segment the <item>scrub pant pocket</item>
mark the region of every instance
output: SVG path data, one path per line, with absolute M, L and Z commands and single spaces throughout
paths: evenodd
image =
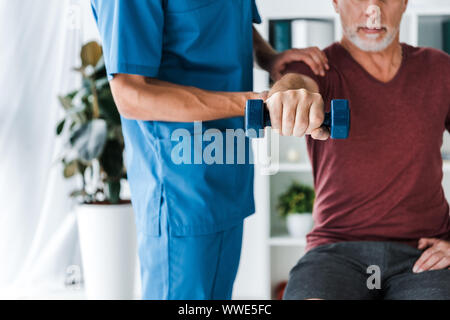
M 221 232 L 196 236 L 176 236 L 170 235 L 167 216 L 167 208 L 164 204 L 161 209 L 161 234 L 157 236 L 150 236 L 142 233 L 138 233 L 138 242 L 141 270 L 142 292 L 142 298 L 148 300 L 231 300 L 233 285 L 238 269 L 241 251 L 243 230 L 243 221 L 232 227 Z

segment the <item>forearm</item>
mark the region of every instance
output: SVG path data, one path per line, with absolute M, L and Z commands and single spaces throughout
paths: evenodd
M 253 29 L 253 43 L 255 59 L 258 65 L 264 70 L 270 72 L 273 64 L 276 57 L 277 53 L 263 37 L 259 33 L 254 27 Z
M 192 87 L 182 86 L 158 80 L 136 76 L 125 75 L 122 79 L 118 77 L 111 82 L 111 85 L 116 103 L 120 112 L 125 118 L 148 121 L 188 122 L 201 121 L 207 121 L 240 116 L 244 116 L 246 100 L 261 98 L 261 94 L 250 92 L 218 92 L 208 91 Z

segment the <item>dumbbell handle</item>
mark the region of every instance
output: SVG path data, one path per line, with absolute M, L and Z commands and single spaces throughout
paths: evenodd
M 332 100 L 331 107 L 331 112 L 325 114 L 325 118 L 322 125 L 330 129 L 331 138 L 336 139 L 345 139 L 348 137 L 350 126 L 350 111 L 348 101 L 341 99 Z M 262 129 L 271 125 L 270 116 L 269 111 L 262 100 L 249 100 L 247 103 L 245 118 L 245 127 L 247 136 L 251 136 L 249 128 L 256 131 L 256 136 L 260 138 Z

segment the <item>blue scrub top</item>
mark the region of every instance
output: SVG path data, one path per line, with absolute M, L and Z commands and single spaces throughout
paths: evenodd
M 117 73 L 133 74 L 156 78 L 181 85 L 192 86 L 208 90 L 236 92 L 252 90 L 253 66 L 252 23 L 261 23 L 255 0 L 91 0 L 93 9 L 103 44 L 105 62 L 110 79 Z M 130 120 L 122 117 L 122 125 L 125 142 L 126 163 L 134 208 L 139 231 L 149 235 L 159 236 L 161 210 L 168 210 L 169 228 L 172 235 L 197 235 L 221 231 L 235 225 L 254 212 L 253 187 L 253 167 L 249 162 L 249 142 L 246 138 L 246 164 L 237 164 L 237 158 L 233 164 L 194 164 L 194 146 L 205 148 L 212 142 L 203 141 L 199 134 L 194 134 L 194 124 Z M 170 155 L 185 137 L 173 141 L 173 134 L 176 129 L 181 129 L 192 134 L 188 141 L 191 146 L 192 164 L 175 164 Z M 243 117 L 239 117 L 201 123 L 203 132 L 210 128 L 220 129 L 225 149 L 226 144 L 225 129 L 244 129 Z

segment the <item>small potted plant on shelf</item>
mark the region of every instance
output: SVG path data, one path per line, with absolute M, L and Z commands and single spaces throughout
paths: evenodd
M 74 70 L 82 75 L 82 84 L 80 88 L 64 96 L 58 97 L 65 112 L 65 116 L 57 126 L 56 134 L 66 140 L 64 149 L 59 159 L 63 165 L 65 179 L 78 178 L 80 188 L 72 192 L 70 196 L 78 200 L 79 204 L 76 209 L 85 287 L 88 298 L 99 299 L 134 299 L 134 288 L 137 251 L 134 218 L 131 202 L 127 199 L 121 199 L 121 184 L 127 177 L 123 159 L 124 147 L 120 117 L 113 98 L 107 77 L 101 46 L 94 41 L 83 46 L 81 53 L 82 66 Z
M 312 213 L 315 196 L 314 189 L 308 186 L 295 182 L 288 188 L 288 190 L 279 196 L 277 208 L 280 215 L 287 220 L 287 228 L 290 235 L 294 237 L 305 237 L 307 233 L 311 230 L 313 224 Z

